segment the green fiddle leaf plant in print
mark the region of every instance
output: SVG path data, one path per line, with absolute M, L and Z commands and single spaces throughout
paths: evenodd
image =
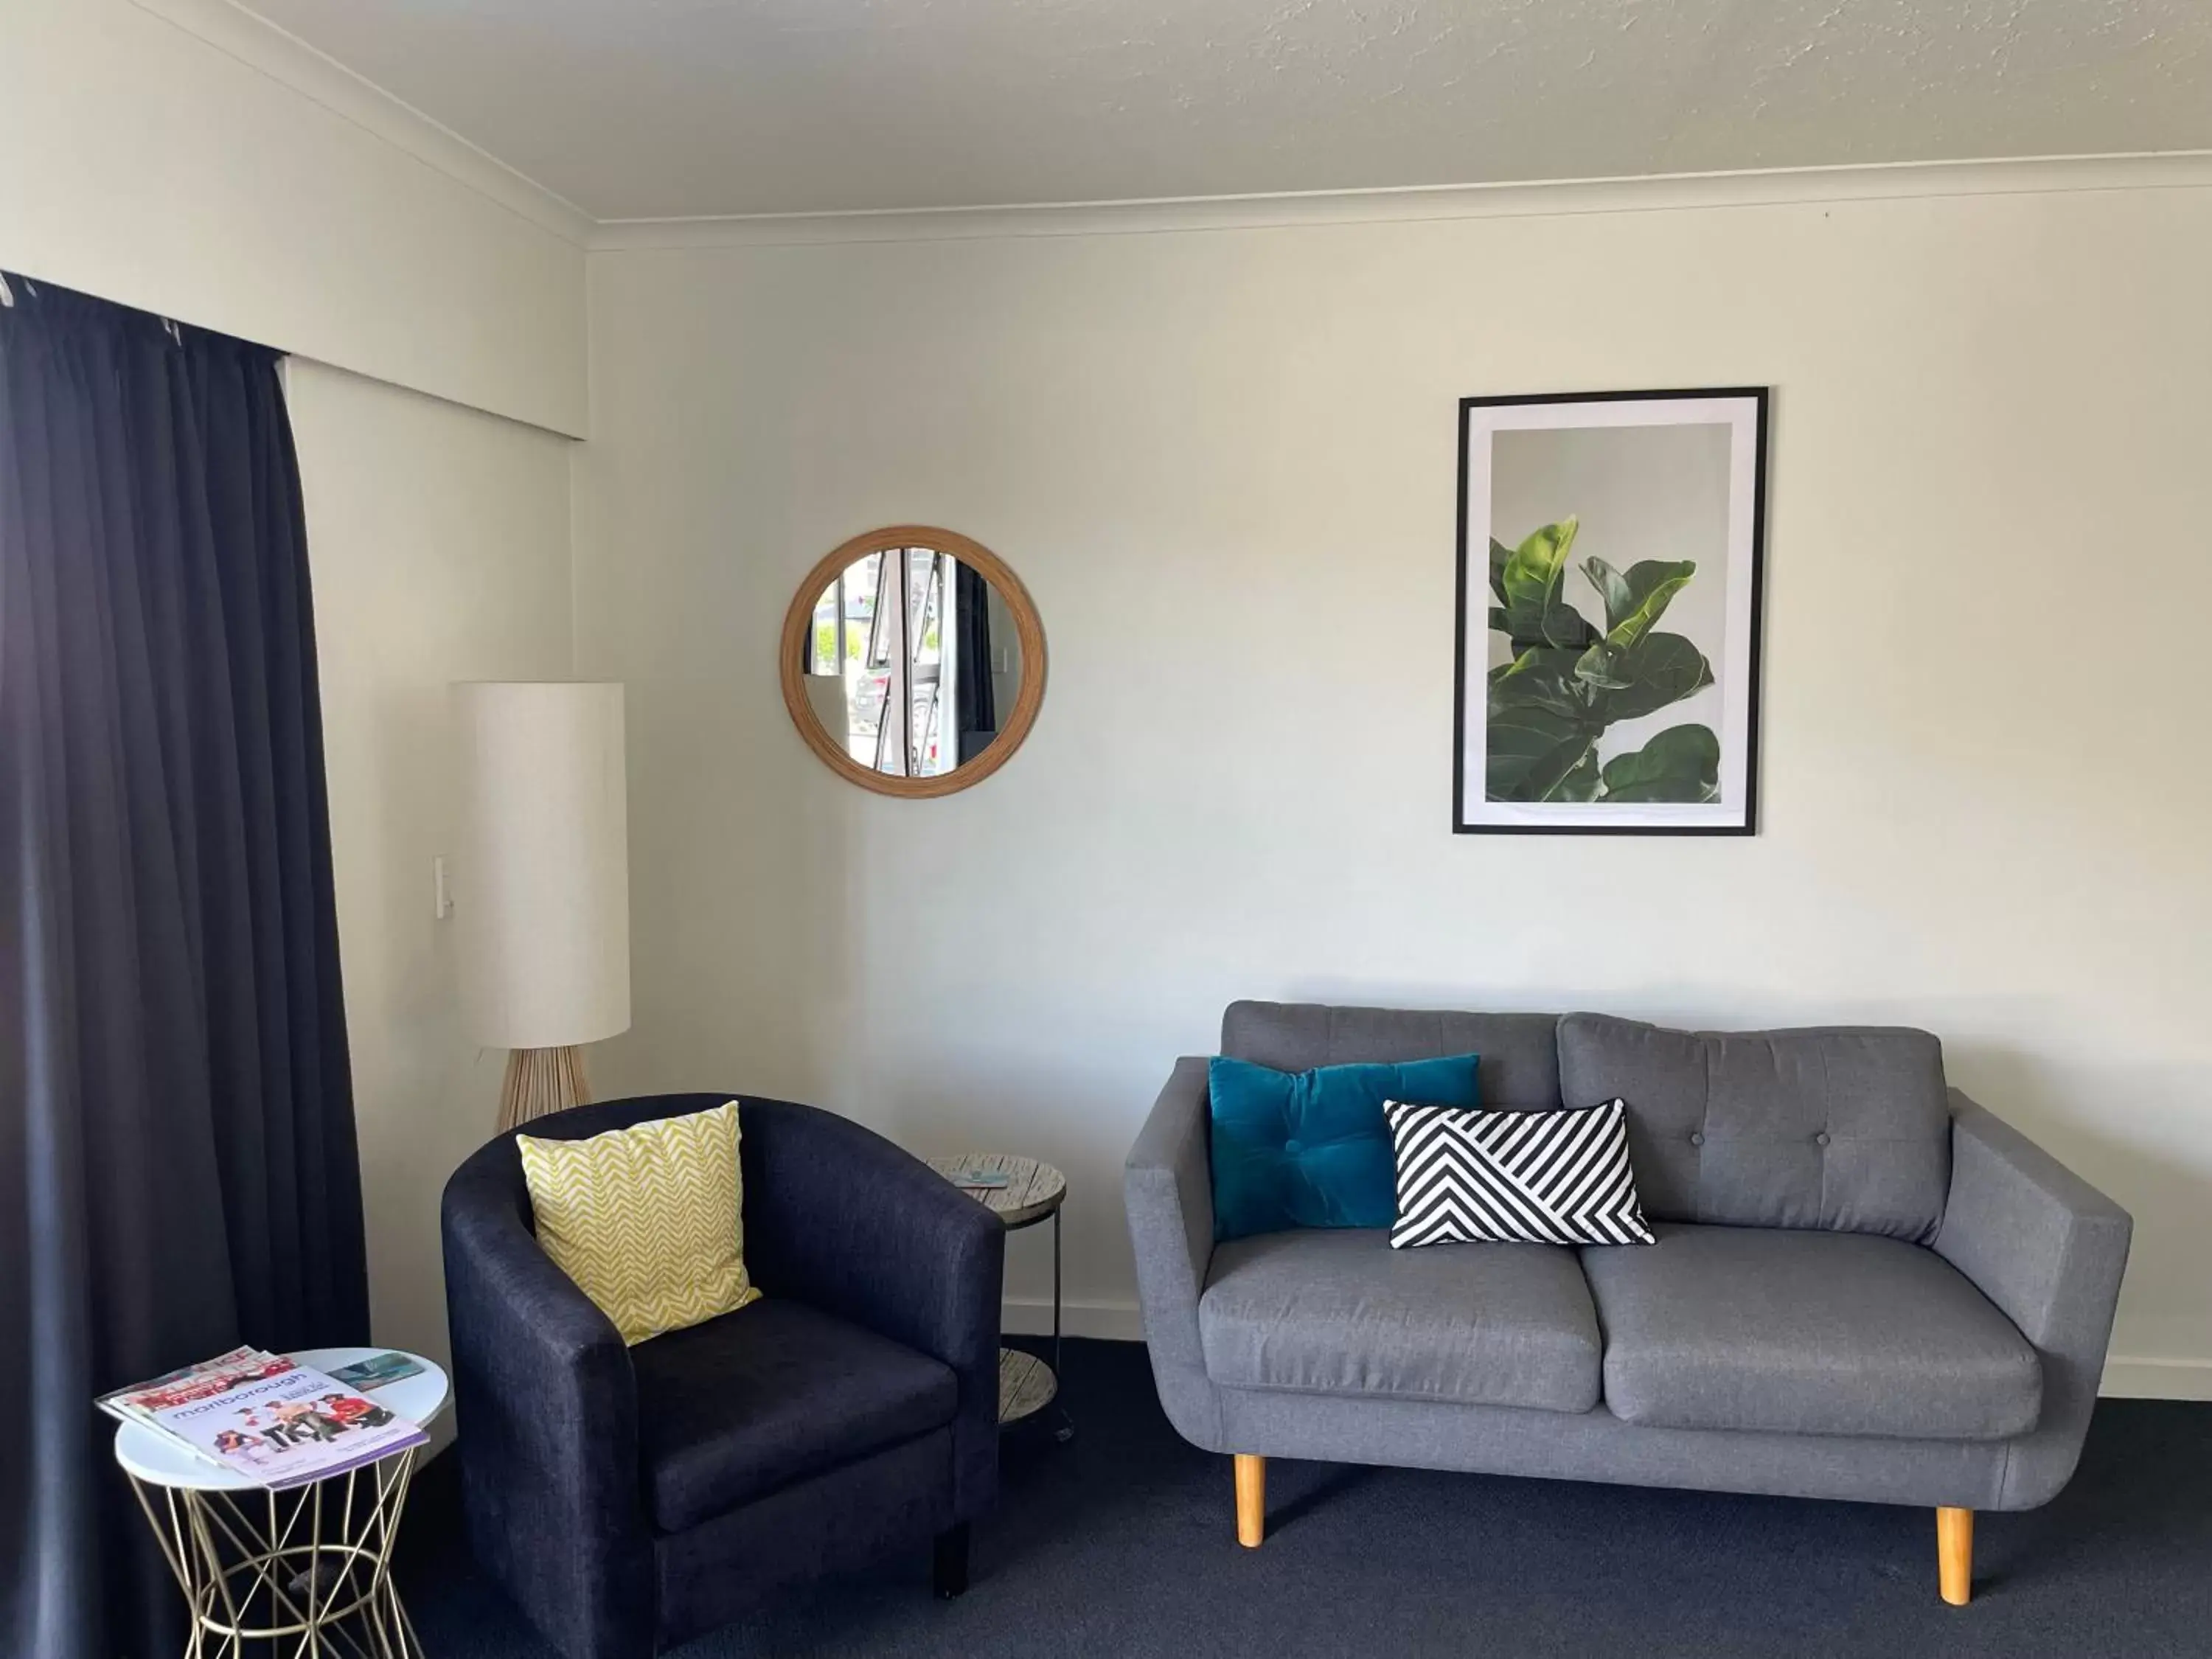
M 1486 794 L 1493 801 L 1586 803 L 1709 802 L 1718 795 L 1719 743 L 1710 726 L 1683 724 L 1662 731 L 1639 750 L 1599 763 L 1598 744 L 1609 726 L 1650 715 L 1714 684 L 1709 659 L 1687 637 L 1657 629 L 1670 602 L 1697 574 L 1693 561 L 1640 561 L 1623 572 L 1593 555 L 1579 567 L 1604 604 L 1605 622 L 1601 630 L 1564 595 L 1567 561 L 1580 526 L 1573 516 L 1539 528 L 1512 549 L 1493 538 L 1490 544 L 1491 628 L 1507 637 L 1513 655 L 1488 675 Z

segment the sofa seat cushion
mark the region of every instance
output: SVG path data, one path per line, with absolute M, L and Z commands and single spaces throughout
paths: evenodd
M 957 1391 L 953 1370 L 937 1360 L 802 1304 L 770 1297 L 738 1311 L 641 1343 L 630 1351 L 637 1386 L 641 1456 L 653 1524 L 664 1533 L 684 1530 L 801 1480 L 936 1429 L 954 1417 Z
M 1198 1310 L 1207 1374 L 1218 1383 L 1233 1387 L 1518 1407 L 1575 1413 L 1591 1410 L 1599 1397 L 1601 1353 L 1595 1312 L 1572 1250 L 1547 1245 L 1473 1243 L 1412 1251 L 1392 1251 L 1387 1229 L 1283 1231 L 1233 1242 L 1217 1248 Z
M 1958 1440 L 2006 1438 L 2033 1428 L 2041 1407 L 2041 1362 L 2021 1333 L 1962 1275 L 1929 1249 L 1900 1240 L 1863 1234 L 1655 1223 L 1656 1246 L 1584 1248 L 1581 1257 L 1604 1333 L 1604 1395 L 1610 1412 L 1629 1423 L 1680 1428 Z

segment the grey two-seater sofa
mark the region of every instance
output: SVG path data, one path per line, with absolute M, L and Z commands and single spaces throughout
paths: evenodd
M 2001 1120 L 1947 1087 L 1936 1037 L 1889 1027 L 1692 1034 L 1608 1017 L 1405 1012 L 1238 1001 L 1224 1016 L 1222 1053 L 1281 1069 L 1477 1053 L 1486 1107 L 1540 1109 L 1626 1100 L 1632 1162 L 1656 1245 L 1576 1249 L 1472 1243 L 1392 1251 L 1382 1230 L 1310 1230 L 1214 1242 L 1206 1058 L 1179 1060 L 1127 1160 L 1125 1194 L 1152 1367 L 1166 1415 L 1195 1445 L 1235 1456 L 1239 1539 L 1261 1542 L 1267 1455 L 1932 1506 L 1938 1510 L 1939 1586 L 1947 1601 L 1968 1599 L 1973 1510 L 2032 1509 L 2055 1496 L 2073 1473 L 2099 1384 L 2131 1230 L 2128 1214 Z

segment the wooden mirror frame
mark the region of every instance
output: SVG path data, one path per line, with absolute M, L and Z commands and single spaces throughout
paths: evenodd
M 968 788 L 984 781 L 1006 763 L 1027 738 L 1042 702 L 1047 666 L 1044 635 L 1037 610 L 1023 583 L 1000 557 L 972 538 L 943 528 L 915 525 L 890 526 L 852 538 L 823 557 L 811 568 L 786 615 L 780 641 L 780 680 L 786 706 L 803 740 L 826 765 L 849 781 L 880 794 L 914 799 L 939 797 Z M 882 774 L 854 760 L 821 726 L 805 692 L 802 656 L 823 591 L 848 566 L 870 554 L 903 548 L 925 548 L 947 554 L 976 569 L 997 590 L 1014 620 L 1022 660 L 1022 680 L 1010 715 L 1000 726 L 996 738 L 975 758 L 935 776 L 911 777 Z

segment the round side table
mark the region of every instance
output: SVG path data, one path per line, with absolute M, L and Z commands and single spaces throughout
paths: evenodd
M 419 1446 L 349 1471 L 282 1491 L 270 1489 L 187 1451 L 141 1425 L 125 1423 L 117 1431 L 113 1448 L 188 1603 L 192 1621 L 185 1659 L 241 1653 L 246 1643 L 265 1643 L 292 1654 L 326 1654 L 356 1659 L 422 1659 L 422 1651 L 391 1579 L 392 1551 Z M 411 1354 L 422 1371 L 373 1390 L 375 1402 L 425 1428 L 443 1412 L 451 1393 L 445 1371 L 428 1359 Z M 299 1364 L 327 1372 L 392 1349 L 340 1346 L 293 1353 Z
M 1007 1232 L 1019 1231 L 1050 1220 L 1053 1226 L 1053 1310 L 1050 1363 L 1011 1346 L 1000 1349 L 999 1417 L 1002 1428 L 1031 1419 L 1054 1403 L 1059 1389 L 1061 1333 L 1061 1209 L 1066 1194 L 1066 1177 L 1058 1169 L 1033 1158 L 1012 1155 L 977 1153 L 927 1158 L 928 1166 L 998 1215 Z M 1073 1438 L 1073 1428 L 1063 1408 L 1055 1409 L 1054 1436 L 1062 1442 Z M 964 1178 L 976 1174 L 1006 1177 L 1003 1184 L 973 1183 Z

